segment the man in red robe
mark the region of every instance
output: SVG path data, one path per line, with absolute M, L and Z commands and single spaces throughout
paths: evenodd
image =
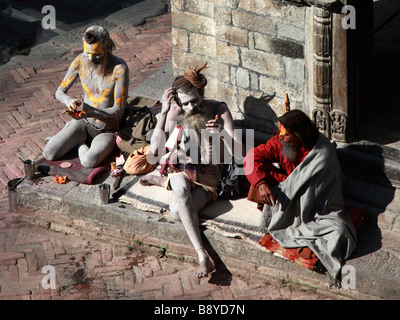
M 345 208 L 344 199 L 342 192 L 341 169 L 335 150 L 328 139 L 316 129 L 309 118 L 301 110 L 291 110 L 279 118 L 280 128 L 280 134 L 273 137 L 264 144 L 259 145 L 248 152 L 244 160 L 244 171 L 251 185 L 258 190 L 263 206 L 261 225 L 283 248 L 309 247 L 317 256 L 328 271 L 332 282 L 336 282 L 340 276 L 341 267 L 345 260 L 349 258 L 356 246 L 356 236 L 354 227 Z M 278 169 L 273 163 L 279 163 Z
M 265 143 L 249 151 L 244 160 L 244 167 L 245 173 L 251 185 L 257 188 L 264 203 L 270 206 L 275 205 L 276 201 L 275 197 L 271 190 L 276 185 L 280 182 L 283 182 L 304 159 L 315 144 L 319 134 L 317 130 L 312 124 L 310 119 L 300 110 L 292 110 L 280 118 L 280 123 L 279 127 L 280 131 L 279 135 L 273 137 Z M 278 168 L 271 163 L 280 163 Z

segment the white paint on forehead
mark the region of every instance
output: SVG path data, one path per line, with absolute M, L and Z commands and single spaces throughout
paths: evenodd
M 200 94 L 198 93 L 197 89 L 194 88 L 187 92 L 177 91 L 178 95 L 178 97 L 180 100 L 182 104 L 186 104 L 192 102 L 192 103 L 198 101 L 196 100 L 201 100 Z

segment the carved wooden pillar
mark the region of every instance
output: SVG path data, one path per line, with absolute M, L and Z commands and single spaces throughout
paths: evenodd
M 331 138 L 337 141 L 346 142 L 347 140 L 352 134 L 351 126 L 348 121 L 351 117 L 351 113 L 349 109 L 349 81 L 347 63 L 348 65 L 348 34 L 346 29 L 342 25 L 342 21 L 346 15 L 339 13 L 333 14 L 332 20 L 332 84 L 332 106 L 330 114 L 331 118 Z
M 307 65 L 313 68 L 308 74 L 308 88 L 310 115 L 319 130 L 329 138 L 342 142 L 349 142 L 357 138 L 361 131 L 363 120 L 372 101 L 373 93 L 373 82 L 371 67 L 373 47 L 373 0 L 302 0 L 302 3 L 309 6 L 309 13 L 312 18 L 312 25 L 307 23 L 307 34 L 310 41 L 306 49 L 306 55 Z M 352 6 L 357 15 L 351 19 L 356 19 L 356 29 L 347 28 L 343 21 L 347 22 L 347 9 L 343 6 Z
M 331 138 L 331 121 L 330 121 L 332 86 L 332 19 L 331 14 L 327 9 L 316 7 L 314 8 L 313 41 L 313 75 L 314 79 L 313 90 L 313 98 L 314 102 L 313 119 L 318 129 L 322 132 L 329 138 Z

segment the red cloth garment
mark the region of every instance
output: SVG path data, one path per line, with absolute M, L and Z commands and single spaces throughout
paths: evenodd
M 317 172 L 319 181 L 325 177 L 323 169 L 328 170 L 334 169 L 331 179 L 327 181 L 333 185 L 340 180 L 340 172 L 337 164 L 332 157 L 334 152 L 326 138 L 321 134 L 317 143 L 319 154 L 315 150 L 309 151 L 302 148 L 298 150 L 297 158 L 293 161 L 289 161 L 282 156 L 282 145 L 279 140 L 279 136 L 275 136 L 263 144 L 249 151 L 244 160 L 244 169 L 249 182 L 256 188 L 265 182 L 272 188 L 277 184 L 285 185 L 289 182 L 307 186 L 307 179 L 316 178 L 313 174 Z M 324 248 L 320 249 L 316 242 L 310 242 L 317 251 L 313 251 L 309 245 L 304 246 L 300 240 L 298 248 L 294 246 L 299 236 L 292 232 L 296 227 L 290 225 L 281 227 L 276 224 L 284 219 L 288 215 L 282 215 L 283 209 L 277 212 L 279 220 L 272 221 L 276 225 L 268 225 L 268 232 L 257 242 L 269 251 L 309 269 L 315 269 L 319 259 L 316 254 L 321 253 L 321 262 L 331 275 L 337 274 L 336 260 L 341 261 L 336 254 L 327 259 Z M 355 231 L 360 227 L 364 220 L 366 214 L 365 210 L 347 207 L 343 209 L 348 212 Z M 343 248 L 347 250 L 346 255 L 350 254 L 352 250 L 347 249 L 352 244 L 351 240 L 353 236 L 350 233 L 348 241 L 340 242 L 340 236 L 332 245 L 333 250 L 341 244 Z M 329 207 L 317 207 L 319 214 L 328 216 L 331 212 L 334 219 L 336 206 L 334 204 Z M 319 171 L 311 170 L 302 171 L 307 166 L 315 165 L 319 161 L 325 161 L 327 166 L 319 166 Z M 304 212 L 299 213 L 298 218 L 310 218 L 313 214 L 304 206 L 298 206 L 298 210 L 305 208 Z M 341 205 L 341 196 L 337 195 L 331 199 Z M 280 164 L 280 170 L 271 164 L 276 162 Z M 285 191 L 289 190 L 292 194 L 288 199 L 293 199 L 293 192 L 289 187 Z M 306 196 L 304 200 L 299 197 L 299 201 L 309 201 Z M 325 194 L 316 194 L 324 199 Z M 343 220 L 345 227 L 348 220 Z M 298 171 L 294 169 L 300 165 Z M 290 210 L 284 213 L 291 214 Z M 298 182 L 300 178 L 304 180 Z M 319 239 L 317 234 L 316 239 Z
M 309 269 L 314 270 L 316 266 L 319 259 L 311 249 L 307 247 L 291 248 L 283 248 L 268 232 L 259 240 L 258 244 L 264 247 L 269 251 Z M 348 206 L 346 209 L 350 216 L 352 222 L 356 230 L 357 231 L 364 222 L 367 214 L 366 210 Z
M 281 247 L 277 241 L 268 233 L 260 239 L 258 243 L 269 251 L 274 253 L 286 259 L 296 263 L 308 269 L 314 269 L 318 260 L 315 254 L 310 249 L 306 247 L 296 248 L 285 248 Z
M 189 163 L 179 163 L 180 158 L 186 159 L 186 154 L 180 150 L 180 143 L 182 139 L 182 135 L 184 132 L 181 126 L 178 124 L 172 133 L 166 143 L 166 148 L 169 152 L 168 157 L 164 159 L 160 162 L 161 166 L 160 173 L 162 176 L 166 176 L 172 172 L 184 172 L 190 181 L 195 182 L 197 181 L 196 165 Z
M 310 152 L 302 147 L 299 149 L 297 158 L 293 161 L 288 160 L 282 156 L 282 145 L 279 139 L 279 134 L 270 139 L 264 144 L 262 144 L 250 150 L 247 154 L 244 160 L 244 170 L 248 180 L 254 186 L 258 188 L 258 186 L 266 182 L 271 188 L 279 182 L 283 182 L 304 159 L 307 155 Z M 271 165 L 277 162 L 280 164 L 280 170 Z

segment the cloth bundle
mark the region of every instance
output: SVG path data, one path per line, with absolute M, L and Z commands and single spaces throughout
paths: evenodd
M 124 165 L 123 169 L 128 173 L 132 175 L 143 175 L 149 173 L 153 171 L 157 165 L 157 163 L 152 164 L 148 162 L 147 156 L 150 152 L 150 145 L 146 145 L 137 150 L 133 151 L 128 157 Z

